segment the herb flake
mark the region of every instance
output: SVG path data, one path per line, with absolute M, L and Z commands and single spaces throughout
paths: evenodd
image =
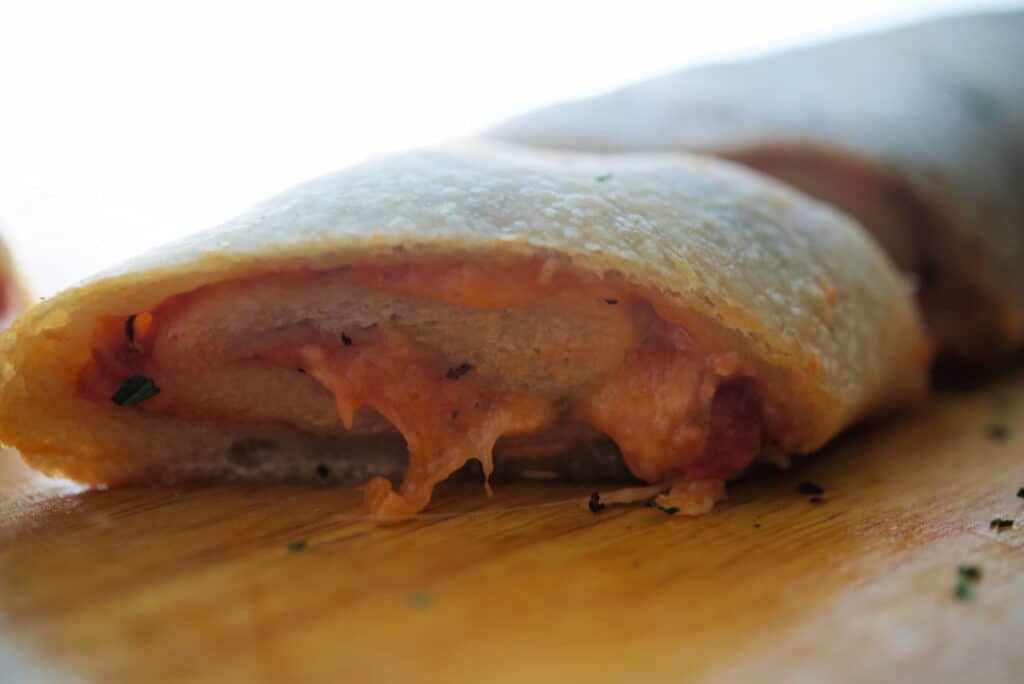
M 961 578 L 955 583 L 953 594 L 955 599 L 961 601 L 966 601 L 973 600 L 975 595 L 974 584 Z
M 994 422 L 987 428 L 987 436 L 991 441 L 998 442 L 1004 442 L 1010 437 L 1010 431 L 1008 425 L 1002 422 Z
M 323 479 L 330 477 L 331 473 L 327 465 L 320 463 L 316 468 L 316 472 L 317 476 Z
M 305 550 L 308 548 L 308 544 L 307 540 L 303 539 L 301 540 L 293 541 L 287 545 L 287 550 L 290 552 L 300 552 Z
M 1018 489 L 1016 496 L 1020 498 L 1024 499 L 1024 487 L 1022 487 Z
M 810 495 L 820 495 L 824 493 L 824 488 L 814 482 L 808 481 L 804 481 L 799 483 L 796 490 L 799 494 Z
M 409 594 L 406 598 L 407 605 L 411 608 L 418 609 L 426 609 L 433 601 L 431 594 L 425 591 L 417 591 Z
M 591 494 L 588 504 L 589 509 L 591 512 L 596 514 L 605 509 L 606 505 L 600 500 L 600 494 L 596 491 Z
M 1011 432 L 1007 418 L 1010 406 L 1010 401 L 1006 394 L 998 393 L 992 397 L 992 416 L 989 424 L 985 432 L 988 439 L 994 442 L 1005 442 L 1010 438 Z
M 610 305 L 614 305 L 618 304 L 619 300 L 614 298 L 609 298 L 604 300 L 605 302 L 606 303 Z
M 458 379 L 470 371 L 474 367 L 470 364 L 465 362 L 455 367 L 449 368 L 445 374 L 445 377 L 450 380 L 456 380 Z
M 957 571 L 959 579 L 975 582 L 981 579 L 982 574 L 980 568 L 976 565 L 972 565 L 963 564 L 958 566 Z
M 348 336 L 345 332 L 342 332 L 340 338 L 344 346 L 352 346 L 353 342 L 352 338 Z
M 134 342 L 135 338 L 135 334 L 134 325 L 137 315 L 132 313 L 125 321 L 124 328 L 125 326 L 125 334 L 128 341 L 130 343 Z
M 982 577 L 982 573 L 979 566 L 971 564 L 962 564 L 957 567 L 957 580 L 953 590 L 953 598 L 959 601 L 966 601 L 973 600 L 976 592 L 976 586 Z
M 1009 519 L 1000 517 L 995 517 L 990 522 L 990 529 L 995 529 L 999 531 L 1006 529 L 1012 528 L 1014 523 L 1013 519 Z
M 603 174 L 595 177 L 595 181 L 602 183 L 612 179 L 614 174 L 609 173 Z
M 114 403 L 120 406 L 133 406 L 153 397 L 160 393 L 160 389 L 150 377 L 140 375 L 130 377 L 123 382 L 111 398 Z

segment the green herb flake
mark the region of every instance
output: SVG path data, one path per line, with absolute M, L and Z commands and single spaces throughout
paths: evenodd
M 1020 498 L 1024 499 L 1024 487 L 1022 487 L 1018 489 L 1016 496 Z
M 138 375 L 128 378 L 123 382 L 111 398 L 114 403 L 120 406 L 133 406 L 153 397 L 160 393 L 160 389 L 156 385 L 152 379 L 146 376 Z
M 976 582 L 980 580 L 982 575 L 980 567 L 972 564 L 963 564 L 958 566 L 957 571 L 958 577 L 962 580 L 973 582 Z
M 962 564 L 957 567 L 957 580 L 953 590 L 953 596 L 955 600 L 962 601 L 968 601 L 975 599 L 976 587 L 982 577 L 982 573 L 979 566 L 971 564 Z
M 473 366 L 468 363 L 463 363 L 455 367 L 449 368 L 445 374 L 445 377 L 450 380 L 456 380 L 472 370 Z
M 432 602 L 432 598 L 431 594 L 425 591 L 416 591 L 407 595 L 406 602 L 409 607 L 415 609 L 426 609 Z
M 612 179 L 614 174 L 608 173 L 595 177 L 595 180 L 602 183 Z
M 306 550 L 308 547 L 308 541 L 304 539 L 291 542 L 287 546 L 287 550 L 290 552 L 300 552 Z
M 993 422 L 988 428 L 986 433 L 988 438 L 992 441 L 997 442 L 1004 442 L 1010 437 L 1010 431 L 1008 425 L 1002 422 Z
M 953 595 L 956 600 L 963 601 L 973 600 L 975 596 L 975 591 L 974 584 L 971 582 L 960 578 L 956 583 L 954 587 Z
M 995 529 L 999 531 L 1006 529 L 1012 528 L 1014 523 L 1013 519 L 1009 519 L 1000 517 L 996 517 L 990 521 L 990 529 Z
M 675 515 L 679 513 L 680 509 L 675 506 L 664 506 L 658 503 L 656 500 L 653 499 L 648 501 L 645 505 L 649 508 L 654 508 L 659 510 L 669 515 Z
M 1002 393 L 995 393 L 992 398 L 992 415 L 988 426 L 985 432 L 986 436 L 990 441 L 997 442 L 1004 442 L 1008 440 L 1012 434 L 1007 420 L 1011 402 L 1008 396 Z

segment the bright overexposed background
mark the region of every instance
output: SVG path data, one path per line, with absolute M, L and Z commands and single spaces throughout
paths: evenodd
M 735 58 L 935 15 L 1021 3 L 962 0 L 889 0 L 736 2 L 731 0 L 604 2 L 600 0 L 487 2 L 428 1 L 290 2 L 0 2 L 0 223 L 38 294 L 45 295 L 148 247 L 220 222 L 264 196 L 304 179 L 376 154 L 465 135 L 515 113 L 557 100 L 590 94 L 702 60 Z

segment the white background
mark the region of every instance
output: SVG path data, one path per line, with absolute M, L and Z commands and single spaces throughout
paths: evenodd
M 497 3 L 448 1 L 323 3 L 191 2 L 62 3 L 0 0 L 0 215 L 5 232 L 38 294 L 45 295 L 148 247 L 222 221 L 262 197 L 301 180 L 378 153 L 465 135 L 520 111 L 565 98 L 587 95 L 697 61 L 738 57 L 939 14 L 1020 3 L 961 0 L 737 1 L 669 2 L 527 1 Z

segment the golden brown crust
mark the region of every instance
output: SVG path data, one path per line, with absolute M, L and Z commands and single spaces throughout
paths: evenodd
M 0 338 L 0 439 L 19 448 L 34 467 L 92 482 L 114 482 L 177 475 L 219 461 L 238 440 L 271 430 L 281 459 L 310 439 L 293 429 L 186 421 L 81 398 L 73 390 L 73 380 L 89 356 L 89 342 L 98 317 L 148 311 L 169 297 L 211 283 L 271 272 L 337 269 L 356 262 L 388 263 L 462 258 L 503 265 L 541 256 L 579 274 L 616 274 L 646 291 L 661 316 L 705 321 L 723 340 L 767 369 L 766 381 L 785 388 L 784 410 L 801 421 L 795 451 L 809 451 L 867 412 L 913 398 L 923 391 L 922 332 L 905 285 L 873 242 L 845 217 L 782 186 L 723 162 L 676 156 L 602 156 L 549 154 L 510 148 L 473 146 L 414 152 L 366 164 L 295 188 L 220 227 L 143 256 L 36 306 Z

